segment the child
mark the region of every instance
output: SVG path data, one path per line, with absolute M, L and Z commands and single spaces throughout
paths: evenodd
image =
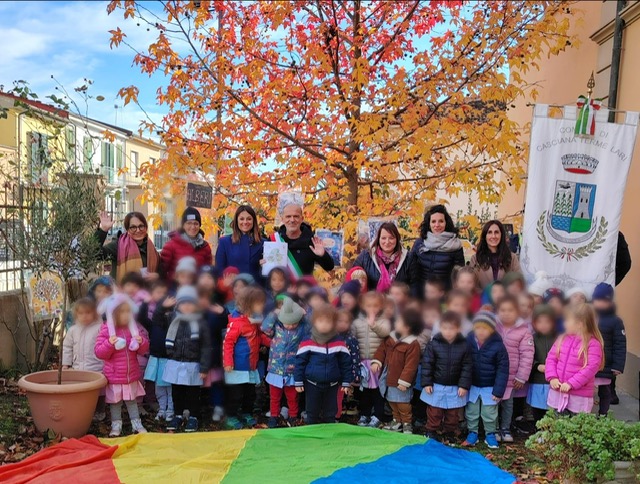
M 575 305 L 585 304 L 589 302 L 589 298 L 586 291 L 582 287 L 574 286 L 566 292 L 565 296 L 568 304 Z
M 223 299 L 225 304 L 233 299 L 233 293 L 232 289 L 233 283 L 236 277 L 239 273 L 239 271 L 236 267 L 230 266 L 223 270 L 221 278 L 219 282 L 219 292 L 223 295 Z
M 282 267 L 274 267 L 269 273 L 266 281 L 267 297 L 266 314 L 270 313 L 275 307 L 275 301 L 278 296 L 287 292 L 290 282 L 287 269 Z
M 509 361 L 509 376 L 506 388 L 500 404 L 500 433 L 496 435 L 497 440 L 509 443 L 514 442 L 510 431 L 513 418 L 514 398 L 525 397 L 527 390 L 525 386 L 529 379 L 533 363 L 534 352 L 533 337 L 526 322 L 519 317 L 517 299 L 513 295 L 508 295 L 498 302 L 497 308 L 498 314 L 497 329 L 507 350 Z
M 223 363 L 228 395 L 226 428 L 231 429 L 240 429 L 245 425 L 253 427 L 256 421 L 252 414 L 255 397 L 255 388 L 261 381 L 257 368 L 261 343 L 268 345 L 269 341 L 262 333 L 260 329 L 263 319 L 264 310 L 266 302 L 266 294 L 260 287 L 250 286 L 239 292 L 236 303 L 236 308 L 229 316 L 229 321 L 223 344 Z
M 176 295 L 175 313 L 167 331 L 165 342 L 166 351 L 168 359 L 161 379 L 171 384 L 171 393 L 174 406 L 175 415 L 166 430 L 178 431 L 186 420 L 185 432 L 194 432 L 198 430 L 198 418 L 200 414 L 200 389 L 211 365 L 212 357 L 212 348 L 209 330 L 199 309 L 197 292 L 194 286 L 181 286 Z
M 145 287 L 145 282 L 142 276 L 139 272 L 131 272 L 124 275 L 121 281 L 122 290 L 138 307 L 149 298 L 149 293 Z
M 623 373 L 625 365 L 627 346 L 625 330 L 623 322 L 617 315 L 614 300 L 614 289 L 610 284 L 600 283 L 595 288 L 593 294 L 593 305 L 598 317 L 598 327 L 602 336 L 604 347 L 604 367 L 596 376 L 596 383 L 598 387 L 599 405 L 599 415 L 603 416 L 608 413 L 612 397 L 612 391 L 615 387 L 615 377 Z
M 226 303 L 225 307 L 230 314 L 236 310 L 236 302 L 239 295 L 244 289 L 255 284 L 255 280 L 252 275 L 243 273 L 236 275 L 231 286 L 231 291 L 233 296 L 231 300 Z
M 309 293 L 307 295 L 305 303 L 306 303 L 307 318 L 309 321 L 313 311 L 314 310 L 322 305 L 328 303 L 328 295 L 327 290 L 320 286 L 315 287 L 310 289 Z
M 155 420 L 163 419 L 167 422 L 171 422 L 174 417 L 174 408 L 170 384 L 162 378 L 167 361 L 167 355 L 165 343 L 168 326 L 171 321 L 176 300 L 173 296 L 167 296 L 167 286 L 157 280 L 152 289 L 150 302 L 142 305 L 139 313 L 143 318 L 154 307 L 148 328 L 150 347 L 150 356 L 144 374 L 144 379 L 155 384 L 155 394 L 159 407 Z
M 533 336 L 534 344 L 534 358 L 529 382 L 529 386 L 527 398 L 527 404 L 531 405 L 534 421 L 537 423 L 545 414 L 547 410 L 547 401 L 549 389 L 549 385 L 545 378 L 545 362 L 547 357 L 556 338 L 555 317 L 555 313 L 551 307 L 544 305 L 540 305 L 535 308 L 533 316 L 533 325 L 535 332 Z
M 191 286 L 196 283 L 197 267 L 195 258 L 189 256 L 185 256 L 178 260 L 174 274 L 174 295 L 177 289 L 184 286 Z
M 506 296 L 506 291 L 501 281 L 495 281 L 488 285 L 485 289 L 482 296 L 482 305 L 488 304 L 494 308 L 499 300 Z
M 338 301 L 337 308 L 345 309 L 351 312 L 354 318 L 358 317 L 360 310 L 358 300 L 361 288 L 359 281 L 352 281 L 343 283 L 338 292 Z
M 99 276 L 90 286 L 89 291 L 89 297 L 95 300 L 96 304 L 99 305 L 104 300 L 113 294 L 114 290 L 115 284 L 113 280 L 110 276 Z
M 299 302 L 305 301 L 308 294 L 311 289 L 319 285 L 313 276 L 307 275 L 308 276 L 303 276 L 296 281 L 294 291 L 296 297 Z
M 351 360 L 352 385 L 359 385 L 360 381 L 360 349 L 357 338 L 352 334 L 351 329 L 353 321 L 353 315 L 347 310 L 342 309 L 337 311 L 337 320 L 336 329 L 339 335 L 345 342 L 350 354 Z M 336 415 L 336 419 L 340 419 L 342 412 L 342 404 L 345 393 L 338 391 L 338 410 Z
M 397 314 L 400 314 L 396 307 L 394 300 L 387 296 L 386 295 L 384 299 L 384 303 L 383 316 L 391 322 L 394 322 Z
M 481 303 L 481 297 L 479 289 L 480 285 L 477 273 L 471 266 L 465 266 L 454 269 L 454 275 L 453 288 L 464 292 L 470 297 L 470 313 L 475 314 L 480 309 Z
M 362 314 L 353 321 L 352 332 L 357 339 L 360 347 L 361 371 L 360 419 L 357 424 L 361 426 L 379 427 L 384 414 L 384 400 L 378 388 L 378 379 L 376 373 L 371 371 L 370 366 L 375 353 L 385 338 L 389 336 L 391 329 L 390 322 L 382 316 L 385 296 L 380 293 L 374 292 L 368 292 L 361 297 Z
M 408 303 L 410 299 L 411 290 L 409 285 L 403 282 L 395 281 L 390 285 L 389 291 L 389 297 L 394 301 L 397 312 L 400 313 L 405 310 Z
M 298 402 L 298 395 L 295 387 L 294 374 L 296 355 L 301 341 L 307 338 L 309 333 L 309 327 L 304 318 L 305 314 L 304 310 L 289 297 L 285 296 L 282 306 L 277 315 L 272 313 L 264 320 L 261 327 L 262 331 L 271 341 L 266 381 L 269 385 L 270 405 L 270 416 L 268 422 L 268 428 L 274 428 L 278 426 L 278 416 L 281 412 L 280 403 L 284 393 L 288 408 L 288 424 L 292 424 L 297 420 L 299 411 Z
M 301 343 L 297 352 L 295 370 L 295 379 L 296 391 L 305 393 L 307 424 L 326 423 L 334 423 L 337 411 L 337 391 L 347 392 L 352 381 L 351 358 L 349 351 L 344 341 L 338 336 L 336 328 L 336 309 L 328 304 L 314 310 L 312 321 L 311 337 Z
M 543 296 L 546 290 L 551 287 L 551 283 L 548 279 L 547 273 L 543 271 L 538 271 L 535 275 L 534 281 L 530 283 L 527 289 L 527 292 L 534 297 L 534 306 L 536 306 L 543 303 Z
M 134 319 L 134 304 L 125 294 L 116 294 L 102 302 L 106 307 L 107 323 L 101 326 L 95 345 L 95 355 L 104 361 L 103 372 L 108 382 L 106 389 L 106 403 L 110 404 L 112 426 L 109 437 L 120 437 L 122 430 L 121 406 L 124 400 L 131 422 L 132 428 L 135 433 L 147 433 L 140 419 L 136 398 L 145 394 L 144 389 L 140 381 L 142 375 L 137 360 L 137 355 L 146 353 L 149 349 L 149 342 L 140 335 Z
M 360 282 L 361 291 L 362 295 L 368 291 L 368 280 L 366 272 L 361 266 L 355 266 L 348 270 L 345 277 L 345 281 L 348 282 L 354 280 Z
M 422 305 L 421 315 L 423 323 L 423 330 L 418 339 L 421 346 L 421 351 L 424 352 L 428 343 L 436 333 L 433 331 L 437 326 L 442 314 L 442 307 L 439 302 L 431 301 L 425 301 Z
M 435 335 L 428 345 L 422 361 L 421 378 L 421 386 L 425 389 L 420 398 L 429 405 L 427 412 L 427 437 L 437 439 L 436 434 L 443 430 L 444 439 L 450 442 L 457 439 L 459 435 L 458 420 L 460 409 L 466 405 L 468 392 L 472 382 L 472 356 L 466 339 L 461 333 L 461 319 L 457 313 L 447 311 L 443 316 L 440 323 L 441 332 Z
M 466 416 L 468 428 L 468 434 L 462 446 L 476 446 L 478 439 L 478 430 L 480 418 L 482 418 L 485 432 L 485 444 L 490 448 L 499 448 L 496 436 L 498 420 L 498 403 L 502 399 L 508 382 L 509 372 L 509 356 L 500 336 L 496 331 L 497 322 L 495 316 L 487 311 L 479 311 L 473 319 L 473 332 L 467 338 L 472 356 L 473 366 L 472 386 L 469 391 L 469 396 L 466 408 Z
M 543 294 L 543 303 L 551 306 L 556 314 L 556 329 L 559 335 L 564 331 L 564 325 L 565 297 L 563 291 L 557 288 L 550 288 Z
M 516 297 L 516 298 L 525 291 L 525 281 L 524 277 L 521 272 L 512 271 L 505 274 L 501 282 L 505 289 L 506 294 Z
M 452 289 L 447 296 L 447 311 L 452 311 L 459 315 L 461 322 L 461 334 L 466 337 L 473 330 L 473 326 L 468 317 L 470 310 L 469 311 L 470 298 L 467 293 L 457 289 Z M 432 337 L 440 331 L 439 322 L 433 326 Z
M 522 293 L 517 297 L 519 314 L 520 318 L 524 320 L 530 327 L 532 330 L 531 325 L 534 308 L 534 297 L 527 293 Z
M 215 267 L 208 265 L 204 265 L 206 266 L 201 267 L 197 277 L 196 283 L 196 287 L 198 291 L 203 290 L 208 290 L 213 294 L 216 289 L 218 276 L 217 275 L 217 271 Z
M 445 282 L 439 279 L 434 279 L 432 280 L 427 280 L 425 283 L 423 296 L 425 301 L 435 301 L 442 304 L 445 295 L 446 287 Z
M 554 344 L 547 357 L 545 364 L 545 378 L 550 384 L 550 388 L 547 402 L 548 406 L 563 414 L 589 413 L 593 405 L 593 394 L 596 373 L 604 369 L 603 340 L 597 325 L 595 312 L 589 305 L 583 305 L 576 307 L 569 307 L 565 323 L 565 333 L 560 336 Z
M 407 310 L 396 319 L 393 333 L 378 347 L 371 364 L 371 372 L 376 373 L 383 369 L 380 379 L 380 392 L 387 400 L 392 409 L 393 419 L 382 428 L 391 431 L 401 431 L 409 434 L 413 434 L 411 406 L 412 391 L 421 354 L 417 337 L 422 330 L 422 322 L 420 313 L 413 310 Z
M 63 341 L 63 356 L 62 361 L 63 369 L 70 369 L 103 372 L 103 361 L 96 357 L 94 349 L 102 321 L 98 314 L 96 304 L 93 299 L 86 297 L 76 301 L 73 307 L 73 318 L 74 324 L 68 330 Z M 99 398 L 94 417 L 94 421 L 103 421 L 105 417 L 105 398 L 103 393 Z

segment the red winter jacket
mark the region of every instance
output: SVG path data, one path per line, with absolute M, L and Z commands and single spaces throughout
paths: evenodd
M 208 242 L 205 240 L 202 246 L 196 249 L 188 242 L 182 238 L 179 231 L 169 233 L 169 240 L 162 249 L 160 254 L 162 263 L 162 267 L 165 273 L 166 280 L 169 282 L 173 281 L 176 266 L 181 258 L 188 256 L 194 257 L 196 261 L 197 270 L 206 265 L 211 265 L 213 260 L 212 250 Z
M 252 324 L 248 317 L 235 311 L 229 317 L 229 322 L 223 344 L 223 366 L 226 367 L 232 366 L 235 371 L 252 371 L 257 369 L 260 345 L 269 346 L 270 342 L 269 338 L 260 330 L 260 323 Z

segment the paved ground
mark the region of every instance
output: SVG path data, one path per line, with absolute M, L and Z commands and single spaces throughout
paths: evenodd
M 617 419 L 626 421 L 627 422 L 639 422 L 639 408 L 640 403 L 638 399 L 622 391 L 618 390 L 618 394 L 620 401 L 620 405 L 611 405 L 611 410 Z

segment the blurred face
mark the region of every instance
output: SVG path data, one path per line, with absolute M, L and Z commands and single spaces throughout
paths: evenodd
M 537 333 L 544 335 L 552 334 L 555 328 L 555 323 L 551 317 L 543 315 L 537 318 L 534 322 L 534 328 Z
M 389 254 L 393 253 L 397 244 L 397 238 L 390 232 L 384 229 L 381 229 L 379 241 L 379 246 L 384 253 Z
M 197 283 L 197 287 L 210 291 L 214 291 L 216 287 L 216 283 L 215 279 L 211 274 L 204 272 L 198 276 Z
M 337 320 L 336 330 L 341 333 L 344 333 L 350 330 L 351 325 L 351 321 L 349 317 L 347 315 L 339 314 Z
M 583 330 L 583 323 L 570 316 L 565 319 L 564 324 L 564 329 L 566 334 L 578 334 Z
M 232 288 L 234 298 L 238 298 L 237 297 L 241 290 L 247 287 L 248 286 L 246 282 L 242 280 L 236 280 L 233 285 L 233 290 Z
M 492 252 L 496 252 L 502 238 L 503 237 L 497 224 L 492 224 L 489 228 L 486 235 L 486 241 L 489 248 Z
M 553 297 L 548 303 L 554 310 L 556 314 L 558 317 L 562 316 L 564 309 L 564 305 L 561 299 L 557 297 Z
M 188 236 L 193 238 L 197 236 L 200 230 L 200 224 L 198 221 L 194 220 L 189 220 L 184 223 L 182 227 Z
M 174 279 L 178 285 L 178 286 L 193 285 L 193 284 L 195 280 L 195 275 L 190 272 L 182 271 L 180 272 L 175 273 Z
M 584 304 L 587 302 L 586 298 L 583 294 L 577 293 L 571 295 L 568 302 L 572 305 L 576 305 Z M 596 300 L 595 302 L 594 300 L 594 308 L 595 306 Z
M 505 302 L 499 306 L 498 311 L 498 317 L 504 326 L 513 326 L 516 322 L 518 318 L 518 310 L 516 306 L 510 302 Z
M 427 309 L 422 312 L 422 317 L 425 328 L 432 329 L 437 321 L 439 320 L 441 316 L 440 312 L 434 309 Z
M 151 298 L 154 302 L 158 302 L 164 298 L 166 296 L 168 291 L 166 287 L 159 286 L 159 287 L 154 288 L 151 292 Z
M 460 290 L 464 291 L 469 294 L 473 294 L 476 290 L 476 286 L 475 279 L 474 275 L 469 273 L 463 273 L 458 276 L 456 283 L 456 288 Z
M 467 299 L 462 297 L 454 297 L 448 302 L 447 309 L 456 313 L 462 318 L 467 318 L 469 310 L 469 305 Z
M 314 294 L 314 295 L 309 297 L 308 299 L 308 303 L 309 307 L 313 310 L 317 309 L 320 306 L 326 303 L 322 297 Z
M 384 306 L 384 311 L 383 313 L 386 319 L 392 320 L 395 318 L 396 312 L 396 307 L 393 301 L 387 301 Z
M 495 305 L 498 301 L 505 297 L 506 293 L 504 286 L 495 284 L 497 285 L 492 285 L 491 294 L 491 298 Z
M 357 306 L 358 302 L 356 298 L 352 295 L 348 293 L 343 293 L 340 298 L 341 307 L 345 309 L 350 311 L 354 310 Z
M 410 334 L 410 330 L 409 329 L 402 318 L 398 317 L 395 321 L 394 325 L 394 329 L 398 335 L 402 337 L 406 337 Z
M 493 333 L 493 329 L 489 326 L 485 324 L 480 323 L 474 325 L 474 334 L 476 338 L 480 343 L 484 343 Z
M 524 284 L 519 280 L 515 281 L 507 286 L 506 291 L 508 294 L 517 297 L 524 292 Z
M 302 208 L 299 206 L 293 205 L 289 205 L 284 208 L 282 215 L 282 219 L 286 229 L 286 233 L 298 234 L 303 220 Z
M 445 291 L 438 286 L 434 284 L 427 282 L 425 285 L 425 299 L 428 301 L 441 301 L 444 296 Z
M 404 291 L 400 287 L 396 287 L 392 286 L 389 291 L 389 296 L 394 302 L 398 308 L 403 308 L 407 302 L 408 297 Z
M 147 236 L 147 227 L 145 223 L 141 220 L 133 216 L 130 220 L 128 229 L 127 231 L 130 237 L 136 242 L 144 240 Z
M 131 283 L 125 283 L 122 288 L 124 293 L 131 297 L 133 297 L 140 289 L 140 288 L 137 284 Z
M 533 301 L 528 297 L 522 294 L 518 299 L 520 316 L 524 319 L 530 319 L 532 315 L 533 311 Z
M 442 335 L 446 341 L 450 342 L 454 341 L 456 337 L 459 332 L 459 328 L 455 324 L 451 323 L 444 323 L 440 325 L 440 330 Z
M 264 314 L 265 308 L 265 303 L 264 301 L 261 301 L 254 303 L 251 309 L 252 315 L 257 316 L 261 316 Z
M 94 308 L 82 306 L 77 308 L 76 313 L 76 324 L 83 326 L 87 326 L 94 322 L 99 318 Z
M 177 311 L 183 314 L 192 314 L 198 311 L 199 309 L 198 304 L 191 302 L 184 302 L 177 306 Z
M 253 230 L 254 220 L 252 216 L 247 212 L 243 212 L 238 215 L 237 222 L 238 229 L 244 234 L 248 234 Z
M 269 283 L 271 288 L 273 292 L 278 293 L 283 292 L 286 288 L 286 281 L 284 276 L 279 272 L 275 272 L 271 274 Z
M 95 288 L 94 293 L 97 302 L 100 302 L 106 298 L 112 295 L 113 292 L 111 288 L 107 286 L 101 285 L 100 285 Z
M 543 303 L 543 299 L 542 296 L 534 295 L 533 296 L 534 306 L 536 306 Z
M 360 287 L 362 288 L 366 288 L 367 286 L 367 277 L 365 272 L 363 271 L 357 271 L 352 274 L 352 279 L 357 281 L 360 283 Z
M 122 304 L 115 309 L 114 316 L 114 322 L 117 327 L 128 327 L 130 321 L 132 317 L 132 312 L 130 306 L 127 304 Z
M 362 309 L 367 316 L 377 316 L 381 312 L 383 308 L 378 300 L 374 298 L 367 298 L 363 303 Z
M 331 332 L 334 326 L 332 319 L 328 317 L 319 317 L 314 321 L 313 325 L 316 330 L 321 334 L 325 334 Z
M 210 300 L 207 294 L 205 293 L 200 293 L 198 297 L 198 306 L 201 311 L 204 311 L 208 310 L 211 304 Z
M 298 297 L 302 300 L 306 299 L 310 291 L 311 287 L 307 284 L 300 284 L 297 288 L 296 292 Z
M 593 304 L 594 309 L 602 311 L 603 310 L 608 310 L 613 306 L 613 302 L 612 301 L 602 300 L 594 300 L 592 306 Z
M 435 213 L 430 216 L 430 230 L 435 234 L 439 234 L 445 231 L 446 223 L 444 214 L 439 213 Z

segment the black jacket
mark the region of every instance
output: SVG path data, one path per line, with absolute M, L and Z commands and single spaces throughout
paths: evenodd
M 150 344 L 150 355 L 159 358 L 167 358 L 165 343 L 168 327 L 174 316 L 174 307 L 167 308 L 163 307 L 164 299 L 158 303 L 152 316 L 150 327 L 147 329 L 149 334 Z M 146 323 L 140 323 L 144 326 Z
M 451 278 L 452 272 L 455 266 L 464 266 L 465 262 L 464 253 L 462 248 L 451 252 L 425 251 L 420 250 L 424 245 L 423 239 L 417 239 L 410 253 L 409 260 L 409 271 L 412 290 L 414 296 L 422 299 L 424 296 L 424 285 L 426 281 L 436 279 L 444 281 L 447 290 L 451 287 Z
M 286 234 L 286 229 L 284 225 L 279 228 L 279 233 L 283 241 L 288 244 L 288 248 L 296 261 L 303 275 L 312 275 L 315 263 L 317 263 L 326 271 L 331 271 L 334 267 L 334 262 L 330 254 L 326 251 L 322 257 L 317 257 L 312 251 L 310 247 L 315 233 L 308 224 L 302 222 L 301 229 L 301 235 L 296 239 L 289 239 Z
M 217 314 L 212 311 L 205 311 L 203 315 L 207 323 L 210 335 L 212 352 L 211 367 L 214 368 L 222 367 L 222 351 L 223 335 L 227 325 L 229 313 L 225 309 L 221 314 Z
M 447 342 L 440 332 L 427 344 L 422 361 L 421 380 L 421 387 L 431 386 L 435 383 L 447 386 L 457 386 L 468 390 L 472 383 L 473 366 L 470 348 L 466 339 L 460 333 L 452 343 Z
M 611 310 L 605 311 L 598 311 L 598 325 L 603 338 L 605 365 L 603 370 L 597 373 L 596 377 L 609 378 L 613 376 L 612 370 L 616 370 L 622 373 L 624 370 L 626 359 L 627 346 L 625 329 L 622 319 L 616 315 L 615 308 L 611 308 Z
M 509 359 L 508 354 L 501 337 L 497 332 L 494 332 L 483 345 L 479 348 L 474 333 L 470 333 L 467 338 L 471 351 L 473 362 L 473 375 L 472 384 L 477 387 L 493 387 L 492 393 L 495 397 L 502 398 L 507 386 L 509 374 Z
M 615 285 L 617 286 L 624 278 L 631 268 L 632 262 L 628 245 L 622 232 L 618 232 L 618 237 L 615 267 Z
M 545 373 L 538 371 L 538 366 L 545 364 L 547 356 L 549 353 L 556 339 L 556 334 L 546 335 L 536 333 L 533 335 L 534 349 L 534 357 L 532 369 L 529 380 L 530 383 L 535 384 L 546 384 L 548 383 L 545 377 Z
M 199 322 L 199 334 L 198 338 L 192 338 L 190 326 L 186 321 L 181 322 L 177 332 L 173 347 L 167 349 L 167 357 L 172 360 L 183 362 L 198 362 L 200 367 L 200 373 L 206 373 L 211 368 L 212 356 L 212 350 L 210 333 L 208 325 L 204 318 L 201 318 Z
M 375 257 L 372 255 L 371 250 L 363 250 L 358 256 L 353 264 L 353 267 L 362 267 L 365 271 L 367 275 L 368 285 L 369 290 L 375 290 L 380 278 L 380 271 L 378 263 Z M 395 279 L 392 282 L 396 281 L 409 283 L 409 276 L 408 272 L 409 264 L 409 254 L 407 250 L 403 248 L 398 268 Z

